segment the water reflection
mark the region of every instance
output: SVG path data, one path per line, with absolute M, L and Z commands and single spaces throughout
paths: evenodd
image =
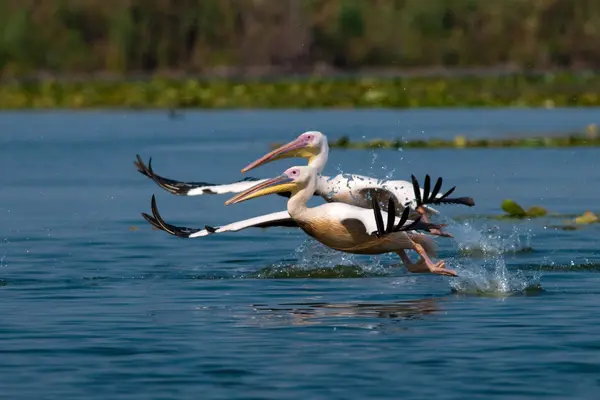
M 381 303 L 331 303 L 319 302 L 283 303 L 276 306 L 269 306 L 264 304 L 252 305 L 255 313 L 252 317 L 253 323 L 265 327 L 302 326 L 311 325 L 328 325 L 374 329 L 377 324 L 373 324 L 372 318 L 399 320 L 407 320 L 422 319 L 440 311 L 440 302 L 443 298 L 426 297 L 427 298 Z M 344 319 L 344 323 L 340 324 L 340 319 Z

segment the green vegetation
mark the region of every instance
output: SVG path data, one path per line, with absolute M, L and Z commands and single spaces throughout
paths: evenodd
M 474 0 L 260 0 L 127 0 L 2 0 L 0 4 L 0 76 L 20 76 L 46 72 L 62 74 L 110 73 L 118 76 L 158 72 L 201 73 L 233 70 L 244 73 L 297 72 L 343 70 L 366 68 L 481 67 L 531 69 L 595 67 L 600 59 L 600 2 L 589 0 L 508 0 L 496 1 Z
M 566 216 L 553 213 L 549 214 L 545 208 L 540 206 L 532 206 L 526 211 L 516 202 L 510 199 L 506 199 L 502 202 L 501 207 L 505 214 L 498 217 L 500 219 L 528 219 L 548 216 L 553 217 L 560 217 L 565 218 Z M 550 225 L 547 227 L 551 228 L 569 231 L 581 229 L 583 225 L 595 224 L 600 222 L 599 218 L 592 211 L 587 211 L 582 214 L 571 219 L 565 220 L 563 225 Z
M 540 206 L 532 206 L 526 211 L 518 204 L 514 200 L 507 199 L 502 202 L 501 209 L 507 213 L 504 217 L 515 218 L 535 218 L 544 216 L 547 214 L 547 210 Z
M 451 148 L 461 149 L 468 148 L 549 148 L 572 147 L 596 147 L 600 146 L 600 137 L 598 133 L 598 129 L 595 124 L 591 124 L 586 128 L 584 133 L 574 133 L 569 135 L 540 137 L 522 137 L 490 139 L 468 139 L 464 136 L 457 136 L 453 140 L 431 139 L 404 140 L 398 139 L 392 140 L 374 139 L 367 141 L 355 142 L 351 141 L 348 137 L 344 136 L 334 140 L 330 140 L 329 144 L 329 148 L 354 149 L 428 149 Z M 282 143 L 272 143 L 271 147 L 276 148 L 282 145 Z
M 580 72 L 598 67 L 600 57 L 600 2 L 587 0 L 506 0 L 500 1 L 454 0 L 425 1 L 421 0 L 201 0 L 127 0 L 5 0 L 0 2 L 0 108 L 92 108 L 104 107 L 159 108 L 277 108 L 385 107 L 396 108 L 425 107 L 485 106 L 547 107 L 600 105 L 600 75 Z M 379 78 L 333 79 L 341 73 L 371 73 Z M 457 73 L 456 69 L 499 72 L 468 77 Z M 312 77 L 306 80 L 273 79 L 296 74 Z M 530 73 L 538 71 L 580 71 L 576 73 Z M 224 80 L 235 77 L 245 81 Z
M 106 80 L 92 81 L 59 81 L 55 80 L 7 81 L 0 85 L 0 109 L 30 108 L 108 108 L 112 107 L 145 108 L 202 108 L 209 109 L 232 108 L 365 108 L 376 107 L 399 108 L 434 107 L 542 107 L 577 106 L 600 106 L 600 74 L 579 75 L 561 74 L 541 75 L 518 75 L 487 77 L 456 77 L 452 78 L 422 77 L 385 79 L 355 78 L 334 79 L 316 78 L 301 80 L 278 80 L 274 81 L 258 80 L 246 81 L 155 78 L 151 80 L 113 81 Z
M 575 218 L 574 221 L 577 224 L 585 224 L 598 223 L 599 219 L 595 214 L 590 211 L 587 211 L 583 214 Z

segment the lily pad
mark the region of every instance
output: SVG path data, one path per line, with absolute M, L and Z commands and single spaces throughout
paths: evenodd
M 466 147 L 468 143 L 466 137 L 462 135 L 460 135 L 455 137 L 454 142 L 455 147 L 462 148 Z
M 583 215 L 576 217 L 574 221 L 577 224 L 586 224 L 597 223 L 599 220 L 597 216 L 593 213 L 590 211 L 586 211 Z
M 527 211 L 527 216 L 532 217 L 541 217 L 546 215 L 548 211 L 544 208 L 540 206 L 531 206 Z
M 522 217 L 526 216 L 526 213 L 524 209 L 518 204 L 514 201 L 509 199 L 505 199 L 502 203 L 501 207 L 503 211 L 514 217 Z

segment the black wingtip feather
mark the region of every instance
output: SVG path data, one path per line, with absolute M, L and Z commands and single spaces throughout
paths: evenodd
M 144 175 L 150 178 L 152 178 L 148 171 L 146 166 L 143 161 L 140 155 L 138 154 L 136 154 L 136 161 L 134 161 L 134 164 L 139 172 Z
M 144 219 L 154 227 L 161 230 L 164 230 L 153 217 L 145 213 L 141 213 Z
M 435 199 L 439 201 L 444 199 L 448 197 L 449 195 L 455 191 L 456 187 L 454 186 L 438 199 Z
M 138 155 L 138 163 L 135 164 L 140 172 L 154 181 L 161 188 L 175 195 L 183 196 L 187 196 L 192 189 L 208 186 L 215 186 L 216 184 L 204 182 L 187 182 L 179 181 L 164 177 L 157 174 L 153 171 L 152 164 L 152 157 L 149 158 L 148 166 L 146 166 Z M 204 194 L 215 194 L 209 190 L 205 190 Z
M 418 216 L 414 221 L 404 227 L 403 224 L 399 224 L 398 227 L 398 231 L 408 231 L 410 230 L 421 222 L 422 217 L 420 216 Z M 428 229 L 426 230 L 429 230 L 429 227 L 427 227 Z
M 415 176 L 413 175 L 411 175 L 411 177 L 414 193 L 417 206 L 423 205 L 422 204 L 422 199 L 419 184 Z
M 475 206 L 475 203 L 473 198 L 469 197 L 462 197 L 458 198 L 447 198 L 443 199 L 440 203 L 449 204 L 456 204 L 463 205 L 471 207 Z
M 161 216 L 157 208 L 155 195 L 152 195 L 151 206 L 153 217 L 143 212 L 142 215 L 145 220 L 155 227 L 168 233 L 172 235 L 184 238 L 188 238 L 194 233 L 201 231 L 201 229 L 188 228 L 175 226 L 167 223 L 164 220 Z
M 426 174 L 424 182 L 424 186 L 423 191 L 424 191 L 423 196 L 423 200 L 422 198 L 423 203 L 427 203 L 430 198 L 429 196 L 430 186 L 430 176 L 427 174 Z
M 398 224 L 394 229 L 394 231 L 400 231 L 408 219 L 409 214 L 411 210 L 410 209 L 409 207 L 406 207 L 403 212 L 401 216 L 401 218 Z
M 377 229 L 371 234 L 375 234 L 378 238 L 390 233 L 403 231 L 416 230 L 422 230 L 429 231 L 436 228 L 441 229 L 440 225 L 421 222 L 421 216 L 418 217 L 408 225 L 404 225 L 408 220 L 411 211 L 412 211 L 410 207 L 405 207 L 401 216 L 398 224 L 394 226 L 396 215 L 396 206 L 395 201 L 391 198 L 388 199 L 388 214 L 387 225 L 384 230 L 383 218 L 380 206 L 375 196 L 373 196 L 371 200 Z
M 429 199 L 435 199 L 441 189 L 442 183 L 443 182 L 442 177 L 439 177 L 437 180 L 435 185 L 429 197 Z
M 386 233 L 390 233 L 393 231 L 394 227 L 395 220 L 396 214 L 396 209 L 394 201 L 392 197 L 390 196 L 388 200 L 388 216 L 386 229 Z
M 385 232 L 380 208 L 376 198 L 376 196 L 372 196 L 372 206 L 377 227 L 376 236 L 379 237 Z
M 448 198 L 455 191 L 456 186 L 453 187 L 441 196 L 437 197 L 439 192 L 440 192 L 443 180 L 441 177 L 437 179 L 436 183 L 431 191 L 429 191 L 431 183 L 430 177 L 427 173 L 424 182 L 423 197 L 421 194 L 419 184 L 414 175 L 411 175 L 412 183 L 415 194 L 415 199 L 417 208 L 423 205 L 430 204 L 436 205 L 443 204 L 456 204 L 469 206 L 471 207 L 475 205 L 474 200 L 470 197 Z
M 221 184 L 206 182 L 191 182 L 179 181 L 162 176 L 155 173 L 152 167 L 152 156 L 149 160 L 147 167 L 144 163 L 139 154 L 136 155 L 137 161 L 133 162 L 139 172 L 151 179 L 161 188 L 172 194 L 180 196 L 189 196 L 192 190 L 202 188 L 202 194 L 219 194 L 216 192 L 206 187 L 217 186 Z M 256 181 L 260 178 L 252 177 L 246 177 L 238 182 L 251 181 Z M 290 198 L 291 194 L 289 193 L 282 193 L 279 195 Z

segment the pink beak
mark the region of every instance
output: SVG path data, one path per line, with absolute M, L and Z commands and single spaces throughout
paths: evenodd
M 298 138 L 293 141 L 278 148 L 272 151 L 255 161 L 251 163 L 242 169 L 241 172 L 244 173 L 261 165 L 267 163 L 271 161 L 276 157 L 287 152 L 295 150 L 303 147 L 306 145 L 303 139 Z

